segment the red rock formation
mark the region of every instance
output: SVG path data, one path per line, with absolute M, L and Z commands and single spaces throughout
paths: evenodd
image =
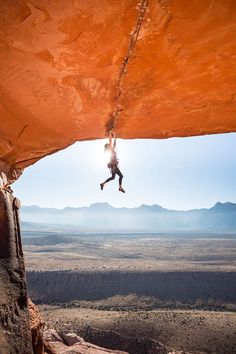
M 17 179 L 23 169 L 45 156 L 68 146 L 77 140 L 86 140 L 105 137 L 109 127 L 114 126 L 120 138 L 165 138 L 173 136 L 185 136 L 236 131 L 236 34 L 236 0 L 99 0 L 51 1 L 45 0 L 5 0 L 0 2 L 0 172 L 0 283 L 0 344 L 11 352 L 31 353 L 31 345 L 28 339 L 29 331 L 24 267 L 15 201 L 3 187 Z
M 43 332 L 44 323 L 37 308 L 36 307 L 29 298 L 28 303 L 30 319 L 30 327 L 31 331 L 32 341 L 33 350 L 34 354 L 44 354 Z
M 30 326 L 32 341 L 33 353 L 36 354 L 57 354 L 55 350 L 51 344 L 50 345 L 49 341 L 45 340 L 43 331 L 44 327 L 44 322 L 37 308 L 34 304 L 29 298 L 28 300 L 28 304 L 30 319 Z M 57 333 L 56 333 L 60 341 L 62 342 L 61 338 L 59 337 Z
M 124 138 L 164 138 L 174 136 L 185 136 L 224 132 L 236 131 L 236 93 L 235 89 L 236 77 L 236 0 L 215 1 L 209 0 L 120 0 L 56 1 L 36 0 L 28 1 L 24 0 L 14 1 L 6 0 L 0 2 L 0 111 L 1 117 L 0 158 L 8 175 L 9 180 L 14 180 L 21 169 L 33 163 L 44 156 L 63 148 L 78 140 L 85 140 L 105 137 L 110 118 L 110 113 L 120 111 L 115 123 L 118 136 Z
M 54 349 L 57 354 L 84 354 L 88 353 L 95 354 L 128 354 L 127 352 L 116 350 L 107 349 L 84 341 L 83 339 L 74 333 L 70 333 L 62 335 L 64 343 L 58 334 L 54 329 L 49 329 L 44 332 L 44 337 L 47 341 Z
M 2 173 L 0 173 L 0 353 L 6 354 L 10 353 L 13 354 L 17 353 L 32 354 L 32 350 L 27 303 L 27 296 L 24 263 L 21 243 L 18 212 L 19 201 L 13 197 L 10 189 L 4 189 L 5 179 Z
M 65 344 L 58 342 L 53 342 L 52 345 L 54 349 L 55 349 L 57 354 L 87 354 L 85 353 L 92 354 L 130 354 L 128 353 L 123 351 L 115 350 L 110 350 L 105 348 L 99 347 L 90 343 L 85 342 L 77 344 L 75 344 L 71 346 L 66 346 Z

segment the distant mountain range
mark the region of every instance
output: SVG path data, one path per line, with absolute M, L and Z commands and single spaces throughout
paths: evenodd
M 224 203 L 217 202 L 211 209 L 196 209 L 185 211 L 168 210 L 158 205 L 144 205 L 134 208 L 117 208 L 113 207 L 107 203 L 99 203 L 93 204 L 89 207 L 76 207 L 78 208 L 67 207 L 63 209 L 49 208 L 42 208 L 38 206 L 23 206 L 21 210 L 21 216 L 23 229 L 37 229 L 42 230 L 43 226 L 35 225 L 35 223 L 53 225 L 54 230 L 56 225 L 70 225 L 71 230 L 75 228 L 82 231 L 104 230 L 123 231 L 127 232 L 130 230 L 140 232 L 199 232 L 236 232 L 236 204 L 228 202 Z

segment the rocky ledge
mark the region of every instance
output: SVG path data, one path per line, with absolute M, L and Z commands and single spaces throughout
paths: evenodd
M 105 354 L 109 353 L 114 354 L 128 354 L 127 352 L 115 350 L 106 349 L 84 341 L 81 337 L 78 336 L 74 333 L 69 333 L 65 335 L 61 338 L 53 329 L 51 331 L 50 329 L 45 332 L 45 341 L 49 343 L 54 350 L 56 354 Z M 48 352 L 50 354 L 53 352 Z
M 123 351 L 111 350 L 100 347 L 90 343 L 85 342 L 83 338 L 74 333 L 67 333 L 60 336 L 54 329 L 47 329 L 43 332 L 44 326 L 44 322 L 37 308 L 29 298 L 28 302 L 29 306 L 30 319 L 30 323 L 32 338 L 33 350 L 34 354 L 99 354 L 105 354 L 109 353 L 114 354 L 130 354 Z
M 85 341 L 82 337 L 75 333 L 71 333 L 68 331 L 58 332 L 53 328 L 45 328 L 45 324 L 37 308 L 29 298 L 28 303 L 29 303 L 30 323 L 32 337 L 33 351 L 34 354 L 109 354 L 128 354 L 130 352 L 113 349 L 108 349 Z M 144 354 L 184 354 L 182 351 L 176 351 L 171 348 L 167 348 L 159 342 L 152 340 L 152 345 L 147 349 L 142 349 L 142 338 L 137 339 L 141 348 L 137 348 L 137 352 L 141 352 Z M 127 347 L 129 340 L 128 336 L 126 339 L 127 343 L 123 342 L 122 346 Z M 133 352 L 133 346 L 131 352 Z M 184 353 L 189 354 L 191 353 Z

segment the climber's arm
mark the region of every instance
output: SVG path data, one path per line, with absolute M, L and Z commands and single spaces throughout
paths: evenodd
M 114 132 L 112 132 L 113 136 L 113 140 L 114 138 L 113 143 L 113 150 L 117 149 L 116 148 L 116 137 Z
M 112 145 L 112 138 L 113 134 L 112 129 L 109 133 L 109 143 L 111 147 Z

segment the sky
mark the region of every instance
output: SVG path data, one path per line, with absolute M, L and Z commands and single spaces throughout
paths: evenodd
M 118 191 L 118 178 L 106 185 L 102 192 L 99 184 L 111 175 L 105 163 L 104 144 L 106 140 L 79 142 L 53 155 L 46 157 L 24 171 L 20 179 L 13 184 L 15 195 L 20 198 L 23 205 L 38 205 L 42 207 L 53 207 L 57 208 L 85 206 L 99 202 L 106 202 L 116 207 L 132 207 L 144 204 L 152 205 L 157 204 L 169 209 L 184 210 L 213 206 L 218 201 L 224 202 L 228 201 L 236 202 L 236 133 L 183 138 L 175 138 L 159 140 L 124 140 L 118 139 L 117 143 L 120 162 L 119 166 L 124 176 L 123 186 L 126 191 L 125 195 Z

